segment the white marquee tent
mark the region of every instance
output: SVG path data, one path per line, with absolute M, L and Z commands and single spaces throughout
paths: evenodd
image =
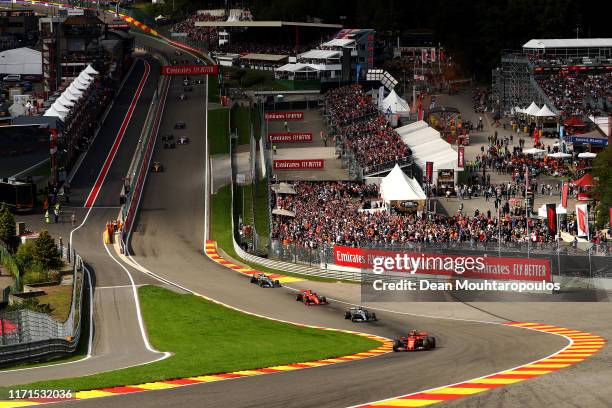
M 41 53 L 42 52 L 25 47 L 2 51 L 0 54 L 0 74 L 38 75 L 42 75 L 42 60 Z
M 83 94 L 84 91 L 90 86 L 93 81 L 93 75 L 99 74 L 89 64 L 80 74 L 77 78 L 74 79 L 70 85 L 44 114 L 44 116 L 59 117 L 62 121 L 69 114 L 76 101 L 78 101 Z
M 89 65 L 82 71 L 86 73 L 86 74 L 93 75 L 97 75 L 100 73 L 94 69 L 91 65 Z
M 540 108 L 534 103 L 536 102 L 532 102 L 523 112 L 524 113 L 531 116 L 535 116 L 540 110 Z
M 533 116 L 540 117 L 555 117 L 559 115 L 557 115 L 545 105 L 543 105 L 543 107 Z
M 408 112 L 410 109 L 409 104 L 396 93 L 393 89 L 388 96 L 383 99 L 382 104 L 382 109 L 384 113 L 391 112 L 391 113 L 404 112 Z
M 455 172 L 455 182 L 457 182 L 459 169 L 457 165 L 457 151 L 452 148 L 450 144 L 442 139 L 438 131 L 428 126 L 426 122 L 422 121 L 413 123 L 396 129 L 396 130 L 403 142 L 411 148 L 414 161 L 422 170 L 425 174 L 426 163 L 429 161 L 433 162 L 433 184 L 437 184 L 437 174 L 439 169 L 442 170 L 453 169 Z
M 380 188 L 381 198 L 386 202 L 401 200 L 425 200 L 426 196 L 418 182 L 414 179 L 409 177 L 402 171 L 397 163 L 392 170 L 387 176 L 383 178 L 380 184 Z

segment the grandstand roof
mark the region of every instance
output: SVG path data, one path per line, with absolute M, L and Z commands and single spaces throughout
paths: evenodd
M 273 27 L 294 26 L 320 28 L 328 28 L 341 29 L 343 25 L 335 24 L 312 23 L 300 22 L 278 21 L 199 21 L 195 22 L 195 27 Z
M 298 72 L 319 71 L 317 67 L 310 64 L 296 63 L 288 63 L 276 69 L 276 71 Z
M 341 51 L 326 50 L 322 50 L 314 49 L 299 55 L 300 58 L 315 59 L 326 59 L 331 58 L 338 57 L 341 55 Z
M 345 47 L 349 45 L 354 45 L 355 41 L 355 40 L 347 38 L 336 38 L 322 44 L 323 46 L 330 47 Z
M 581 39 L 532 39 L 523 45 L 523 49 L 535 49 L 558 48 L 589 48 L 612 47 L 612 38 L 583 38 Z
M 278 62 L 288 58 L 288 55 L 266 54 L 250 53 L 239 57 L 242 59 L 257 60 L 261 61 Z

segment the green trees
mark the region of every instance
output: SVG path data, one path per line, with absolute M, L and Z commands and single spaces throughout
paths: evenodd
M 596 187 L 596 191 L 599 197 L 599 204 L 596 209 L 596 226 L 601 229 L 609 221 L 609 208 L 612 207 L 612 148 L 608 147 L 598 155 L 594 163 L 593 174 L 598 179 Z
M 9 210 L 7 205 L 3 203 L 0 209 L 0 240 L 10 247 L 12 247 L 16 233 L 16 229 L 15 220 L 13 216 Z
M 34 242 L 32 256 L 33 262 L 48 270 L 54 268 L 61 266 L 61 260 L 59 252 L 55 244 L 54 240 L 47 231 L 43 230 L 40 233 L 38 238 Z

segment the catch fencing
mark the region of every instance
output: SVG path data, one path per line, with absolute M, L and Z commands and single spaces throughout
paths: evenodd
M 36 361 L 53 357 L 69 355 L 77 349 L 83 330 L 83 320 L 89 313 L 84 307 L 90 300 L 88 294 L 84 289 L 90 284 L 83 260 L 78 254 L 63 247 L 59 247 L 60 252 L 65 260 L 72 263 L 73 268 L 72 277 L 72 291 L 69 315 L 65 321 L 61 322 L 54 319 L 48 314 L 26 309 L 0 312 L 0 366 Z M 7 253 L 0 250 L 3 256 L 7 256 Z

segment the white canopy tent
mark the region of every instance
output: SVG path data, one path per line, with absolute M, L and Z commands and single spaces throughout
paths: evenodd
M 556 153 L 548 154 L 547 155 L 548 157 L 557 158 L 568 158 L 572 157 L 572 155 L 567 153 L 557 152 Z
M 64 106 L 59 102 L 57 100 L 50 106 L 58 112 L 61 113 L 66 113 L 70 112 L 70 108 Z
M 382 103 L 383 113 L 392 112 L 390 113 L 404 112 L 408 112 L 410 109 L 409 104 L 396 93 L 393 89 L 388 96 L 383 99 Z
M 80 97 L 82 96 L 83 92 L 83 91 L 76 86 L 73 81 L 73 83 L 67 88 L 67 91 L 73 95 L 73 96 L 81 98 Z
M 547 213 L 546 204 L 543 204 L 542 206 L 538 208 L 538 217 L 543 219 L 547 219 Z M 556 208 L 556 212 L 558 216 L 559 215 L 567 214 L 567 210 L 561 204 L 557 204 Z
M 81 96 L 81 94 L 76 94 L 71 91 L 70 88 L 68 88 L 60 95 L 71 101 L 75 102 L 79 100 Z
M 69 108 L 73 106 L 74 106 L 75 101 L 70 99 L 68 96 L 68 95 L 70 95 L 65 92 L 60 95 L 60 96 L 56 101 L 60 103 L 64 106 Z
M 540 108 L 534 103 L 536 102 L 532 102 L 529 106 L 529 107 L 524 110 L 523 113 L 524 113 L 531 116 L 535 116 L 540 110 Z
M 545 105 L 541 106 L 543 107 L 533 116 L 540 117 L 555 117 L 559 115 L 557 115 Z
M 82 71 L 90 75 L 97 75 L 100 73 L 94 69 L 91 65 L 89 65 Z
M 66 113 L 64 112 L 58 112 L 53 106 L 48 109 L 47 109 L 43 115 L 43 116 L 52 117 L 57 117 L 63 121 L 66 115 Z
M 593 158 L 597 157 L 597 153 L 588 152 L 578 153 L 578 158 Z
M 84 71 L 82 71 L 77 78 L 82 80 L 88 83 L 94 80 L 94 78 L 95 77 L 91 76 Z
M 546 153 L 546 150 L 535 148 L 531 148 L 527 149 L 523 149 L 522 153 L 523 152 L 525 154 L 529 154 L 533 155 Z
M 392 170 L 387 176 L 383 178 L 380 184 L 380 189 L 381 197 L 385 202 L 405 200 L 425 200 L 426 196 L 421 187 L 416 180 L 409 177 L 402 171 L 397 163 Z
M 404 126 L 397 128 L 396 131 L 400 136 L 408 135 L 422 129 L 428 128 L 429 126 L 426 121 L 421 120 L 420 121 L 414 122 Z

